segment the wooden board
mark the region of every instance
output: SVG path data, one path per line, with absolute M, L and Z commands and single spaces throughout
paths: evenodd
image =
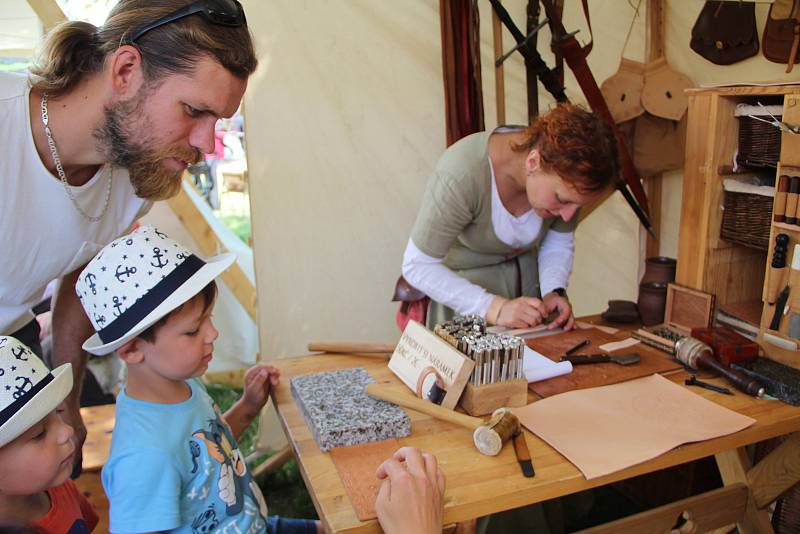
M 108 457 L 115 418 L 115 404 L 81 408 L 81 414 L 87 430 L 87 437 L 83 449 L 82 467 L 84 471 L 100 471 Z
M 361 521 L 366 521 L 377 517 L 374 507 L 374 503 L 381 483 L 375 476 L 377 469 L 383 461 L 388 459 L 401 447 L 398 439 L 391 439 L 354 446 L 333 448 L 330 452 L 332 459 L 355 510 L 357 518 Z
M 632 347 L 613 352 L 611 354 L 638 352 L 642 360 L 636 364 L 625 366 L 614 363 L 604 363 L 574 366 L 572 373 L 546 380 L 529 384 L 529 389 L 542 397 L 547 397 L 568 391 L 605 385 L 616 383 L 656 373 L 660 373 L 681 368 L 680 364 L 665 353 L 640 343 Z M 614 336 L 596 329 L 576 330 L 556 335 L 527 340 L 528 346 L 551 359 L 557 361 L 569 349 L 584 339 L 590 339 L 592 343 L 577 352 L 582 354 L 601 353 L 599 346 L 606 343 L 623 339 L 628 336 Z

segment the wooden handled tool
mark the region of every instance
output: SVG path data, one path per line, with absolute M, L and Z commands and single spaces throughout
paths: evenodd
M 786 204 L 785 213 L 785 222 L 789 224 L 797 224 L 797 208 L 800 191 L 800 179 L 796 176 L 791 176 L 789 182 L 789 187 Z
M 774 201 L 774 222 L 785 222 L 787 199 L 790 179 L 788 175 L 781 175 L 778 180 L 778 185 Z
M 412 409 L 438 419 L 473 430 L 473 440 L 476 447 L 482 454 L 493 456 L 499 454 L 503 444 L 522 429 L 518 418 L 507 409 L 503 408 L 496 410 L 488 421 L 450 410 L 395 389 L 373 383 L 366 386 L 366 392 L 373 397 L 390 402 L 406 408 Z
M 775 303 L 780 290 L 786 283 L 787 258 L 789 239 L 788 235 L 784 233 L 779 233 L 775 238 L 772 260 L 770 265 L 769 272 L 767 295 L 767 303 L 771 305 Z
M 748 394 L 758 397 L 763 397 L 765 388 L 755 380 L 733 369 L 726 367 L 715 359 L 711 348 L 695 338 L 685 336 L 676 342 L 676 358 L 692 369 L 706 370 L 724 376 L 734 387 Z
M 358 341 L 309 341 L 307 348 L 310 352 L 322 352 L 342 354 L 348 354 L 352 353 L 359 354 L 367 354 L 384 355 L 393 353 L 396 345 L 389 343 L 366 342 Z

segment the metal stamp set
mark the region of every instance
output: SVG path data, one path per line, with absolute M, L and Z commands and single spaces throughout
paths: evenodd
M 485 321 L 482 317 L 475 315 L 462 316 L 457 314 L 452 320 L 434 326 L 434 333 L 446 341 L 474 362 L 475 366 L 469 379 L 468 383 L 474 386 L 498 383 L 523 378 L 523 354 L 524 342 L 522 338 L 505 334 L 497 334 L 487 333 Z

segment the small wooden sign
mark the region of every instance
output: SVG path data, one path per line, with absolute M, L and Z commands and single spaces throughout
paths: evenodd
M 455 407 L 475 364 L 455 348 L 416 321 L 410 321 L 397 344 L 388 365 L 389 369 L 408 387 L 419 397 L 450 409 Z

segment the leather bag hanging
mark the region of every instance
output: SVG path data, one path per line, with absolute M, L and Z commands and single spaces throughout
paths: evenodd
M 705 3 L 692 29 L 690 44 L 691 49 L 712 63 L 720 65 L 727 65 L 735 63 L 756 55 L 759 49 L 758 37 L 755 14 L 755 4 L 747 2 L 734 2 L 713 0 Z
M 787 64 L 787 73 L 791 72 L 794 64 L 798 62 L 798 45 L 800 41 L 800 0 L 775 0 L 769 11 L 762 39 L 762 50 L 764 55 L 769 61 Z
M 608 105 L 609 111 L 617 124 L 636 118 L 645 112 L 641 102 L 641 97 L 644 86 L 644 77 L 645 67 L 643 63 L 622 57 L 618 71 L 602 83 L 600 90 Z

